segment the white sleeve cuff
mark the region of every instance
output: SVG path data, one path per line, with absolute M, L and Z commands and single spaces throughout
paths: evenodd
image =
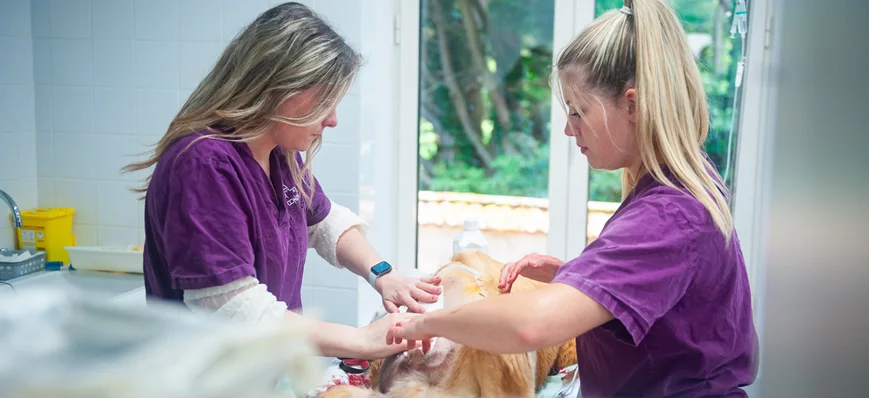
M 276 322 L 282 320 L 287 310 L 287 305 L 277 300 L 275 296 L 268 292 L 265 285 L 259 283 L 256 278 L 249 276 L 224 285 L 202 289 L 184 290 L 184 303 L 195 312 L 213 314 L 217 316 L 239 322 Z
M 308 228 L 309 241 L 308 248 L 314 248 L 319 255 L 330 264 L 338 268 L 345 268 L 339 262 L 337 258 L 337 244 L 340 237 L 350 228 L 357 227 L 364 236 L 368 230 L 368 224 L 360 217 L 347 208 L 332 201 L 330 211 L 324 220 Z

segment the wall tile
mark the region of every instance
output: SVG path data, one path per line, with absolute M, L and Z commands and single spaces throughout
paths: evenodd
M 85 180 L 76 180 L 59 178 L 55 180 L 54 186 L 56 199 L 55 206 L 62 207 L 71 207 L 75 209 L 74 219 L 73 220 L 75 224 L 80 224 L 97 225 L 97 215 L 96 182 Z M 96 240 L 95 231 L 94 229 L 91 242 Z
M 0 123 L 0 132 L 15 132 L 25 130 L 31 131 L 35 129 L 34 100 L 33 86 L 17 85 L 15 86 L 0 86 L 0 117 L 2 117 L 2 123 Z
M 33 209 L 38 206 L 37 183 L 36 178 L 17 178 L 1 182 L 0 186 L 5 191 L 13 198 L 20 209 L 23 210 Z M 9 213 L 4 202 L 0 202 L 2 210 L 4 222 Z
M 31 18 L 32 34 L 34 38 L 47 38 L 51 37 L 51 4 L 50 0 L 31 0 Z
M 106 182 L 97 184 L 97 194 L 98 220 L 100 225 L 130 227 L 137 227 L 139 215 L 137 213 L 136 194 L 130 191 L 132 184 L 121 182 Z
M 136 70 L 137 65 L 136 48 L 136 42 L 131 40 L 96 40 L 93 42 L 94 52 L 94 83 L 99 86 L 109 86 L 136 87 Z
M 334 202 L 339 205 L 346 207 L 353 212 L 358 213 L 359 203 L 359 196 L 356 194 L 350 194 L 335 193 L 331 194 L 327 194 L 330 200 Z
M 52 80 L 54 84 L 60 85 L 83 86 L 89 86 L 93 84 L 94 80 L 94 65 L 93 40 L 75 39 L 52 39 L 51 44 L 52 74 Z
M 93 37 L 96 39 L 131 39 L 135 38 L 135 25 L 134 12 L 135 8 L 132 0 L 92 0 L 93 16 Z
M 32 37 L 31 28 L 31 6 L 29 0 L 4 0 L 0 5 L 0 36 Z
M 356 326 L 357 322 L 357 296 L 355 290 L 314 287 L 310 286 L 305 286 L 302 290 L 302 299 L 305 312 L 315 316 L 325 321 L 343 324 L 352 326 Z
M 329 287 L 351 289 L 356 287 L 356 281 L 359 277 L 346 269 L 338 269 L 329 264 L 318 255 L 315 250 L 311 249 L 308 252 L 304 273 L 303 284 L 310 286 Z
M 7 86 L 0 89 L 0 114 L 4 117 L 2 123 L 4 126 L 0 127 L 0 131 L 31 131 L 35 130 L 34 98 L 34 90 L 32 85 L 18 85 L 14 86 Z
M 56 207 L 55 180 L 54 178 L 45 178 L 41 177 L 37 179 L 38 197 L 38 207 Z
M 91 38 L 91 5 L 89 0 L 51 0 L 50 5 L 51 37 L 64 38 Z
M 39 132 L 51 132 L 53 128 L 51 115 L 53 91 L 51 86 L 40 86 L 36 85 L 34 89 L 35 98 L 34 99 L 34 119 L 35 129 Z
M 137 124 L 137 128 L 138 134 L 153 137 L 159 137 L 164 135 L 170 123 L 175 115 L 178 111 L 178 95 L 177 90 L 150 90 L 138 89 Z
M 178 7 L 175 0 L 136 0 L 135 5 L 135 30 L 137 39 L 156 40 L 176 40 L 178 36 Z
M 13 248 L 17 241 L 17 237 L 13 231 L 11 218 L 2 218 L 0 221 L 0 248 Z M 0 299 L 9 294 L 6 290 L 0 292 Z M 7 285 L 0 284 L 0 288 Z
M 35 188 L 38 167 L 36 133 L 32 131 L 18 132 L 18 169 L 16 174 L 20 177 L 24 177 L 31 178 Z
M 343 193 L 358 193 L 359 185 L 357 168 L 359 157 L 359 148 L 355 145 L 325 143 L 321 149 L 317 154 L 313 161 L 313 168 L 315 175 L 318 179 L 327 195 Z M 342 165 L 351 165 L 343 168 Z
M 135 161 L 143 160 L 144 156 L 136 156 L 139 151 L 135 136 L 109 135 L 103 135 L 97 134 L 95 138 L 96 172 L 95 177 L 101 180 L 112 180 L 135 181 L 136 178 L 135 173 L 125 174 L 121 174 L 121 168 Z
M 97 232 L 97 227 L 93 225 L 85 225 L 78 223 L 74 223 L 73 228 L 73 234 L 76 240 L 76 246 L 94 246 L 98 245 Z
M 138 244 L 138 228 L 107 227 L 99 226 L 97 228 L 97 243 L 101 246 L 110 246 L 125 247 Z
M 179 37 L 181 40 L 200 41 L 211 41 L 220 42 L 222 38 L 222 26 L 223 10 L 221 4 L 217 4 L 211 0 L 183 0 L 178 3 L 179 9 Z
M 95 148 L 94 135 L 89 133 L 70 133 L 68 134 L 56 134 L 54 141 L 55 152 L 54 156 L 55 168 L 55 175 L 60 178 L 83 179 L 93 179 L 95 176 L 95 168 L 96 162 L 94 148 Z
M 158 89 L 177 89 L 179 70 L 178 43 L 170 41 L 138 41 L 136 47 L 136 66 L 137 86 L 141 88 Z
M 54 133 L 50 132 L 39 132 L 36 134 L 37 156 L 37 175 L 40 177 L 55 177 L 56 175 L 55 171 L 54 144 Z
M 223 0 L 223 39 L 227 42 L 231 41 L 243 28 L 249 24 L 260 14 L 270 8 L 269 3 L 265 0 Z
M 32 39 L 29 37 L 22 37 L 0 36 L 0 54 L 4 54 L 4 60 L 0 64 L 0 84 L 28 85 L 32 87 L 33 81 L 33 54 Z
M 63 87 L 55 86 L 53 90 L 52 107 L 53 130 L 56 132 L 70 132 L 87 133 L 92 132 L 93 128 L 94 110 L 94 89 L 90 87 Z
M 323 138 L 325 143 L 357 144 L 360 140 L 359 134 L 360 118 L 360 100 L 359 95 L 347 94 L 338 105 L 336 111 L 338 122 L 335 128 L 325 129 Z
M 360 38 L 362 30 L 362 19 L 359 17 L 362 13 L 362 2 L 349 2 L 342 0 L 316 0 L 313 7 L 315 11 L 323 17 L 352 47 L 358 51 L 360 50 Z
M 53 65 L 51 57 L 51 39 L 43 39 L 35 38 L 33 41 L 33 69 L 34 83 L 37 85 L 43 85 L 52 84 L 52 77 Z
M 222 51 L 224 46 L 218 42 L 180 42 L 180 89 L 191 90 L 196 88 L 200 82 L 214 66 Z
M 95 112 L 94 131 L 98 133 L 112 133 L 132 135 L 136 135 L 136 130 L 133 123 L 136 116 L 137 102 L 136 89 L 132 88 L 95 88 L 94 93 L 94 104 Z
M 16 174 L 19 168 L 18 150 L 12 150 L 0 157 L 0 181 L 16 178 Z M 4 132 L 0 134 L 0 142 L 10 146 L 9 148 L 18 148 L 18 134 L 11 132 Z

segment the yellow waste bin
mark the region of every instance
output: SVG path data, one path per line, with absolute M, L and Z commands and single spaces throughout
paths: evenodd
M 19 250 L 28 249 L 46 252 L 46 261 L 61 261 L 65 264 L 69 264 L 69 256 L 64 247 L 75 245 L 75 238 L 72 232 L 72 225 L 74 208 L 38 208 L 21 212 L 22 226 L 18 231 Z

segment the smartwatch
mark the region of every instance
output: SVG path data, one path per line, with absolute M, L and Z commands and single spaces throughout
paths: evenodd
M 392 267 L 388 262 L 383 261 L 375 265 L 370 268 L 368 279 L 369 284 L 374 288 L 376 279 L 382 276 L 387 274 L 392 271 Z

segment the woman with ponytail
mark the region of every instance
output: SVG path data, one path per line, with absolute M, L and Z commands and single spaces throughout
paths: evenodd
M 603 229 L 599 238 L 587 246 L 580 256 L 567 262 L 534 253 L 503 267 L 500 287 L 506 294 L 519 275 L 549 284 L 540 290 L 495 296 L 448 311 L 435 311 L 394 325 L 387 338 L 390 343 L 440 336 L 482 350 L 504 353 L 528 352 L 576 338 L 582 397 L 629 396 L 658 397 L 747 396 L 741 388 L 754 382 L 758 349 L 747 273 L 728 204 L 728 192 L 713 164 L 701 149 L 708 133 L 709 117 L 701 78 L 680 23 L 672 9 L 662 0 L 626 0 L 623 9 L 610 11 L 594 21 L 562 51 L 556 62 L 553 80 L 569 118 L 565 130 L 595 169 L 623 170 L 623 203 Z

